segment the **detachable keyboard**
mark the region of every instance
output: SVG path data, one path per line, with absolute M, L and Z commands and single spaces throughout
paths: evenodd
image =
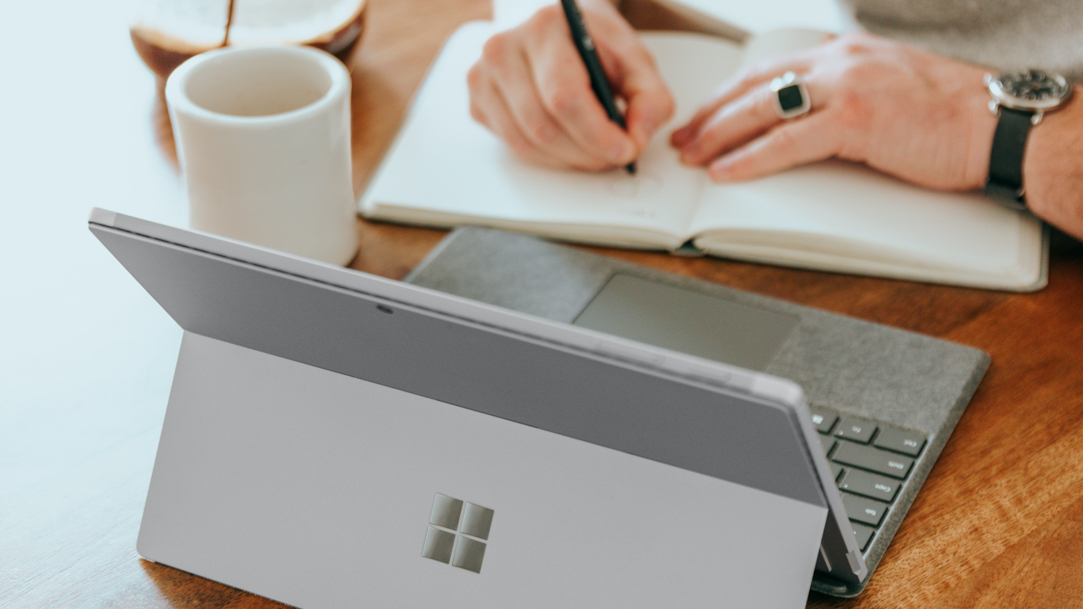
M 820 406 L 812 406 L 810 410 L 822 447 L 829 462 L 845 508 L 862 552 L 866 551 L 914 468 L 915 460 L 920 457 L 927 440 L 926 435 L 827 410 Z

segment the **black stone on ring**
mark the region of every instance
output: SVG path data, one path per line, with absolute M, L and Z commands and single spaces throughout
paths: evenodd
M 775 110 L 779 117 L 785 120 L 796 118 L 808 113 L 811 108 L 811 105 L 807 89 L 801 80 L 791 70 L 783 75 L 772 80 L 770 87 L 775 94 L 772 99 Z

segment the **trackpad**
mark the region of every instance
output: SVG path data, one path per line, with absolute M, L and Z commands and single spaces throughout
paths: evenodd
M 574 320 L 573 324 L 629 339 L 761 372 L 768 366 L 799 322 L 798 317 L 701 293 L 617 273 Z

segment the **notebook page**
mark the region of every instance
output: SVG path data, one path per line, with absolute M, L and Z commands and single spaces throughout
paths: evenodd
M 712 251 L 737 253 L 755 250 L 764 256 L 799 261 L 819 255 L 855 259 L 851 265 L 860 270 L 862 260 L 874 263 L 991 274 L 1016 273 L 1028 262 L 1040 229 L 1035 222 L 980 195 L 937 192 L 910 185 L 860 166 L 840 161 L 825 161 L 754 181 L 706 188 L 694 226 L 702 234 L 696 243 Z
M 653 55 L 659 72 L 669 88 L 676 102 L 675 118 L 660 130 L 666 131 L 665 144 L 671 156 L 676 157 L 676 152 L 668 146 L 668 132 L 686 123 L 705 102 L 722 82 L 737 72 L 744 60 L 744 50 L 739 44 L 720 38 L 699 34 L 671 32 L 648 32 L 640 34 L 640 39 Z
M 569 239 L 626 246 L 676 248 L 689 237 L 686 230 L 704 181 L 701 173 L 682 166 L 667 144 L 668 131 L 661 130 L 639 162 L 637 176 L 629 176 L 622 168 L 599 174 L 553 170 L 521 162 L 508 150 L 506 145 L 470 117 L 466 72 L 480 55 L 483 42 L 494 32 L 490 23 L 467 23 L 451 37 L 428 76 L 404 126 L 361 201 L 361 212 L 368 217 L 441 226 L 476 224 L 529 231 Z

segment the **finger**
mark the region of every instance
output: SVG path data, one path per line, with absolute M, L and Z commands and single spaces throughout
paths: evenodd
M 608 167 L 611 162 L 607 159 L 600 159 L 592 156 L 581 148 L 549 113 L 541 102 L 526 60 L 522 54 L 518 54 L 509 69 L 518 73 L 514 76 L 497 74 L 493 82 L 519 132 L 524 135 L 532 146 L 561 165 L 580 169 L 597 170 Z
M 499 93 L 490 80 L 483 77 L 475 83 L 471 76 L 471 96 L 470 111 L 473 118 L 484 125 L 498 137 L 502 139 L 516 155 L 530 162 L 550 166 L 555 166 L 554 160 L 539 151 L 518 128 Z
M 696 134 L 702 129 L 704 123 L 720 109 L 751 88 L 763 82 L 753 79 L 750 73 L 735 79 L 728 80 L 718 87 L 712 95 L 709 101 L 698 109 L 691 119 L 672 133 L 670 139 L 671 145 L 677 148 L 682 148 L 695 139 Z
M 480 62 L 472 66 L 467 75 L 467 80 L 470 102 L 470 114 L 474 120 L 488 129 L 495 132 L 493 126 L 489 123 L 485 109 L 491 101 L 491 93 L 485 90 L 488 86 L 488 80 L 485 75 L 483 67 Z
M 508 57 L 515 55 L 513 49 L 505 40 L 505 35 L 498 35 L 491 38 L 486 42 L 481 59 L 467 72 L 467 80 L 470 102 L 470 113 L 473 118 L 507 143 L 515 153 L 526 158 L 533 158 L 537 157 L 526 137 L 521 134 L 511 119 L 503 99 L 496 89 L 493 82 L 493 74 L 507 72 Z
M 598 169 L 605 166 L 578 151 L 558 126 L 543 112 L 537 99 L 531 99 L 534 91 L 531 77 L 521 56 L 521 49 L 511 37 L 497 35 L 486 42 L 482 58 L 467 74 L 471 115 L 506 142 L 516 155 L 531 162 L 557 167 L 573 167 L 583 169 Z M 563 151 L 553 143 L 562 138 L 565 146 Z M 509 100 L 508 93 L 514 93 L 519 97 Z M 523 110 L 522 105 L 530 103 L 534 105 Z
M 608 61 L 617 65 L 612 71 L 618 75 L 613 85 L 616 92 L 628 102 L 625 117 L 628 132 L 635 141 L 639 154 L 645 150 L 654 132 L 672 117 L 675 107 L 673 97 L 659 73 L 653 58 L 646 49 L 638 45 L 625 49 Z
M 761 86 L 748 92 L 743 96 L 720 108 L 701 125 L 680 150 L 682 162 L 692 165 L 702 165 L 760 135 L 780 123 L 781 119 L 776 112 L 772 98 L 776 94 L 766 86 Z
M 809 115 L 799 120 L 782 124 L 761 137 L 711 163 L 708 167 L 709 176 L 716 182 L 726 182 L 748 180 L 773 174 L 796 166 L 834 157 L 841 147 L 840 132 L 830 112 Z
M 622 165 L 632 161 L 638 152 L 635 141 L 614 122 L 610 120 L 591 88 L 589 76 L 570 39 L 570 33 L 568 38 L 555 39 L 551 37 L 529 43 L 549 47 L 528 49 L 526 55 L 539 97 L 543 106 L 575 144 L 590 157 L 611 166 Z
M 753 89 L 768 83 L 774 78 L 791 71 L 799 75 L 804 74 L 812 67 L 814 49 L 794 55 L 781 58 L 747 69 L 740 74 L 722 83 L 715 91 L 710 101 L 700 108 L 686 124 L 674 131 L 671 137 L 671 144 L 678 148 L 685 146 L 693 137 L 707 120 L 720 108 L 738 98 Z

